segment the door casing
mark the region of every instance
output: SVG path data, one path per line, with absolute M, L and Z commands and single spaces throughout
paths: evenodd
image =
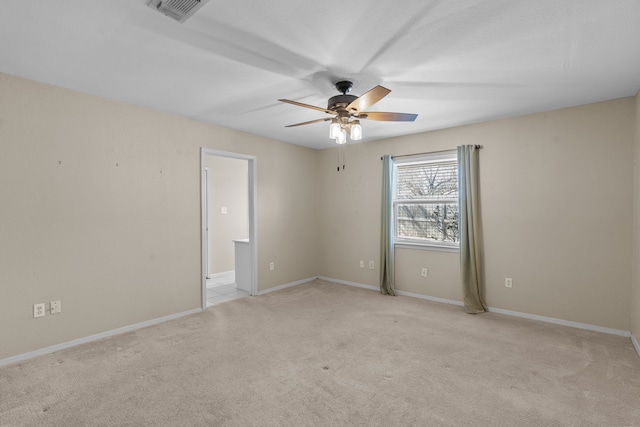
M 201 165 L 200 169 L 201 185 L 201 212 L 202 270 L 201 274 L 202 282 L 202 308 L 206 310 L 206 280 L 209 258 L 208 253 L 209 247 L 207 232 L 207 187 L 205 165 L 205 160 L 206 156 L 216 156 L 244 160 L 248 160 L 248 185 L 249 229 L 249 236 L 251 259 L 251 295 L 257 295 L 258 291 L 257 268 L 257 158 L 254 156 L 238 153 L 216 150 L 202 147 L 201 150 Z

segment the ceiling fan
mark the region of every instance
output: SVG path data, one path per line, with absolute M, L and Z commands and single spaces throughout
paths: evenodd
M 378 121 L 415 121 L 417 114 L 385 112 L 371 112 L 363 111 L 379 101 L 392 91 L 379 85 L 359 97 L 347 94 L 351 89 L 354 83 L 345 80 L 336 82 L 335 87 L 342 94 L 334 96 L 329 99 L 327 109 L 286 99 L 279 99 L 279 101 L 324 112 L 334 117 L 318 119 L 286 126 L 293 127 L 331 120 L 330 131 L 330 138 L 335 139 L 337 144 L 345 144 L 348 130 L 351 140 L 360 140 L 362 136 L 361 118 Z

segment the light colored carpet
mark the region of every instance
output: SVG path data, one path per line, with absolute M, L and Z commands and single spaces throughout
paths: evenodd
M 316 280 L 310 283 L 261 296 L 241 299 L 211 307 L 206 312 L 44 356 L 0 369 L 0 425 L 5 426 L 505 426 L 640 426 L 640 361 L 629 339 L 495 314 L 467 315 L 458 307 L 409 298 L 383 296 L 375 292 Z

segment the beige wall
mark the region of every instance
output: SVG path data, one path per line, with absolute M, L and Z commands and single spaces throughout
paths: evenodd
M 210 155 L 205 155 L 205 166 L 209 168 L 209 199 L 210 269 L 210 274 L 232 271 L 235 269 L 235 254 L 234 239 L 249 239 L 249 215 L 248 166 L 247 160 Z M 227 213 L 223 214 L 220 209 L 226 208 Z
M 0 74 L 0 355 L 0 359 L 201 306 L 200 147 L 250 154 L 257 157 L 258 229 L 258 286 L 262 290 L 317 275 L 317 233 L 317 151 L 308 149 L 2 74 Z M 32 304 L 61 299 L 63 313 L 36 319 L 32 318 Z M 277 269 L 269 272 L 268 261 L 276 261 Z
M 635 139 L 634 162 L 635 168 L 634 185 L 634 209 L 633 260 L 632 303 L 632 317 L 631 332 L 637 340 L 640 340 L 640 91 L 635 98 Z
M 321 230 L 322 252 L 320 271 L 323 276 L 378 286 L 378 268 L 381 177 L 381 154 L 396 155 L 452 149 L 461 144 L 481 144 L 480 167 L 482 224 L 484 229 L 486 302 L 493 307 L 624 330 L 630 330 L 631 261 L 632 241 L 633 177 L 634 98 L 618 100 L 361 144 L 346 146 L 347 168 L 336 173 L 336 148 L 321 152 Z M 396 281 L 398 289 L 441 298 L 461 300 L 458 254 L 422 250 L 400 249 L 396 253 Z M 375 271 L 359 268 L 359 259 L 376 259 Z M 513 278 L 513 289 L 504 288 L 504 277 Z M 429 268 L 429 278 L 419 277 L 422 266 Z
M 336 173 L 336 149 L 317 151 L 0 74 L 0 339 L 0 359 L 201 306 L 200 147 L 205 147 L 257 156 L 258 276 L 260 291 L 318 275 L 377 286 L 379 270 L 381 156 L 451 149 L 460 144 L 481 144 L 481 196 L 486 268 L 486 300 L 490 306 L 624 330 L 640 331 L 640 280 L 636 271 L 632 279 L 632 245 L 640 241 L 640 227 L 632 234 L 634 198 L 633 148 L 640 145 L 637 97 L 344 147 L 347 169 Z M 397 249 L 397 287 L 405 291 L 460 301 L 458 253 Z M 63 313 L 32 319 L 32 304 L 61 299 Z M 513 289 L 504 288 L 504 277 L 513 277 Z M 429 278 L 420 278 L 420 268 L 429 267 Z M 368 260 L 375 261 L 375 270 L 368 270 Z M 275 262 L 276 270 L 269 271 L 269 262 Z

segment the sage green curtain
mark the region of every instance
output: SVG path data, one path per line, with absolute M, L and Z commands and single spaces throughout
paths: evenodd
M 392 208 L 393 159 L 388 155 L 383 156 L 383 173 L 381 225 L 381 249 L 380 272 L 380 293 L 395 296 L 394 285 L 394 232 Z
M 460 261 L 464 303 L 464 308 L 467 313 L 476 314 L 486 311 L 486 306 L 482 297 L 482 256 L 480 240 L 478 185 L 478 154 L 479 148 L 474 145 L 457 146 L 459 201 Z

